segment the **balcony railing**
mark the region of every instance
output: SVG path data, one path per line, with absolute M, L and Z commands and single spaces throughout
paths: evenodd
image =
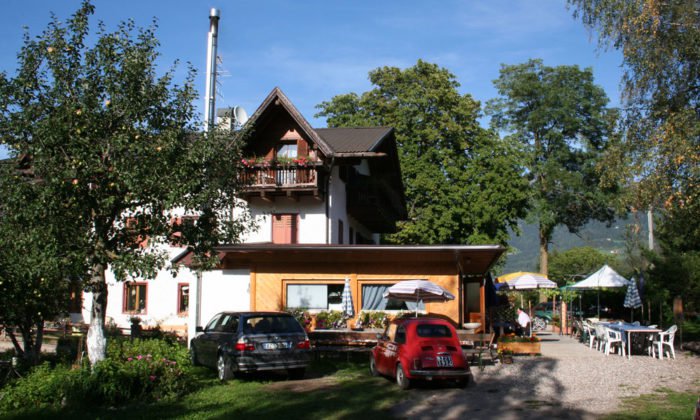
M 267 167 L 251 167 L 244 170 L 244 181 L 249 189 L 264 188 L 286 188 L 315 187 L 317 183 L 317 172 L 315 167 L 279 167 L 275 168 Z

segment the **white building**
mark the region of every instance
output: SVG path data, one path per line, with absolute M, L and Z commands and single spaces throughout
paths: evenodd
M 243 241 L 250 244 L 377 244 L 381 233 L 395 232 L 396 221 L 407 217 L 393 128 L 384 127 L 362 128 L 313 129 L 279 88 L 274 88 L 246 124 L 254 130 L 245 151 L 247 167 L 245 175 L 251 181 L 242 195 L 258 227 L 256 231 L 247 233 Z M 241 263 L 240 267 L 204 272 L 198 290 L 195 274 L 187 268 L 180 269 L 176 277 L 168 269 L 162 270 L 155 279 L 117 282 L 111 272 L 107 273 L 108 291 L 107 319 L 124 328 L 129 326 L 131 317 L 138 316 L 146 327 L 158 325 L 165 330 L 186 331 L 189 325 L 206 323 L 211 316 L 223 310 L 254 310 L 251 294 L 251 267 Z M 89 320 L 91 297 L 85 292 L 82 314 L 71 314 L 74 321 Z M 167 251 L 172 261 L 183 254 L 184 248 L 168 247 Z M 191 310 L 190 300 L 201 302 L 200 314 Z

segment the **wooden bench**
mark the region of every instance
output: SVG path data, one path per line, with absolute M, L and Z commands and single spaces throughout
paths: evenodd
M 495 333 L 481 333 L 477 334 L 471 333 L 460 333 L 459 338 L 462 345 L 462 350 L 465 357 L 481 362 L 487 353 L 492 362 L 496 357 L 493 348 L 493 342 L 495 338 Z

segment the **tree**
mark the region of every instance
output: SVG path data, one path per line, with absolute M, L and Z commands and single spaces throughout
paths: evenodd
M 12 161 L 0 165 L 0 195 L 4 198 L 0 205 L 0 295 L 3 299 L 0 308 L 0 324 L 13 343 L 16 353 L 32 364 L 38 363 L 42 348 L 44 320 L 49 320 L 67 314 L 71 284 L 70 279 L 75 279 L 84 272 L 84 258 L 79 258 L 81 250 L 77 243 L 63 243 L 61 238 L 75 236 L 75 224 L 69 221 L 70 215 L 61 208 L 48 208 L 43 205 L 44 201 L 42 196 L 45 192 L 32 176 L 24 172 Z M 21 345 L 15 334 L 15 330 L 19 331 L 22 341 Z
M 487 108 L 492 117 L 492 126 L 508 133 L 526 149 L 524 164 L 530 184 L 530 219 L 538 223 L 540 255 L 539 271 L 548 273 L 548 249 L 554 228 L 563 224 L 574 234 L 589 220 L 612 221 L 615 213 L 608 198 L 615 188 L 601 189 L 597 165 L 610 137 L 616 120 L 616 111 L 606 108 L 607 98 L 602 88 L 594 84 L 592 71 L 574 66 L 547 67 L 539 60 L 530 60 L 520 65 L 502 65 L 499 78 L 494 81 L 500 97 L 490 101 Z
M 624 74 L 622 99 L 625 111 L 626 132 L 615 153 L 607 162 L 610 166 L 609 175 L 614 178 L 621 178 L 629 184 L 629 196 L 631 204 L 644 208 L 653 207 L 683 212 L 692 217 L 684 208 L 700 199 L 700 54 L 700 5 L 692 0 L 653 1 L 649 0 L 568 0 L 575 9 L 575 16 L 580 17 L 586 26 L 597 31 L 601 46 L 619 48 L 623 55 Z
M 606 254 L 594 248 L 586 246 L 574 248 L 561 252 L 552 252 L 549 268 L 549 277 L 555 281 L 559 286 L 563 286 L 572 282 L 580 281 L 606 264 L 610 265 L 617 261 L 615 257 L 609 254 Z
M 174 83 L 174 66 L 159 78 L 156 67 L 158 41 L 155 36 L 156 24 L 138 31 L 132 22 L 121 23 L 115 32 L 108 32 L 100 23 L 93 46 L 86 46 L 90 38 L 89 18 L 95 9 L 87 0 L 64 25 L 56 17 L 39 37 L 31 38 L 27 34 L 18 57 L 19 69 L 14 77 L 0 75 L 0 142 L 8 146 L 12 156 L 30 156 L 32 173 L 40 183 L 42 205 L 49 211 L 67 211 L 80 233 L 63 239 L 64 243 L 82 243 L 88 270 L 84 277 L 86 290 L 92 292 L 92 309 L 88 340 L 88 355 L 93 365 L 104 358 L 106 343 L 104 327 L 107 292 L 104 271 L 111 268 L 118 280 L 133 278 L 151 278 L 165 265 L 167 256 L 161 247 L 179 227 L 171 223 L 175 209 L 198 216 L 196 224 L 182 232 L 180 242 L 195 252 L 202 264 L 213 260 L 212 248 L 221 241 L 234 241 L 245 226 L 246 218 L 232 218 L 239 181 L 237 176 L 241 142 L 232 140 L 215 131 L 204 137 L 198 134 L 193 101 L 197 98 L 193 85 L 194 71 L 190 68 L 182 86 Z M 19 200 L 16 195 L 7 200 Z
M 468 95 L 461 95 L 457 90 L 459 85 L 450 71 L 420 60 L 414 66 L 403 70 L 393 67 L 383 67 L 369 72 L 369 78 L 375 88 L 360 95 L 353 93 L 337 96 L 317 106 L 321 111 L 316 115 L 326 117 L 329 127 L 378 125 L 395 127 L 409 216 L 408 220 L 398 223 L 398 232 L 385 238 L 387 242 L 421 244 L 507 242 L 508 236 L 507 227 L 517 228 L 517 219 L 524 214 L 526 184 L 522 178 L 518 145 L 499 138 L 495 132 L 483 129 L 479 126 L 480 104 Z
M 700 7 L 696 0 L 653 1 L 649 0 L 568 0 L 574 8 L 574 13 L 589 28 L 597 31 L 600 46 L 604 48 L 612 47 L 622 51 L 624 71 L 622 100 L 625 112 L 625 135 L 607 159 L 608 177 L 614 182 L 625 181 L 627 204 L 642 209 L 652 209 L 659 220 L 659 238 L 663 255 L 650 257 L 654 262 L 651 282 L 666 292 L 659 297 L 678 294 L 693 298 L 697 306 L 700 283 L 697 277 L 698 243 L 700 228 L 700 92 Z

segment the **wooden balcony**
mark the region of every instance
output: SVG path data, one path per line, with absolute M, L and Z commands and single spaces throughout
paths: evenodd
M 257 166 L 244 169 L 243 178 L 245 186 L 243 192 L 243 197 L 247 199 L 257 197 L 271 201 L 280 196 L 285 196 L 291 199 L 297 200 L 301 195 L 309 195 L 321 199 L 320 194 L 317 168 L 313 166 L 304 167 L 300 166 L 281 167 Z

